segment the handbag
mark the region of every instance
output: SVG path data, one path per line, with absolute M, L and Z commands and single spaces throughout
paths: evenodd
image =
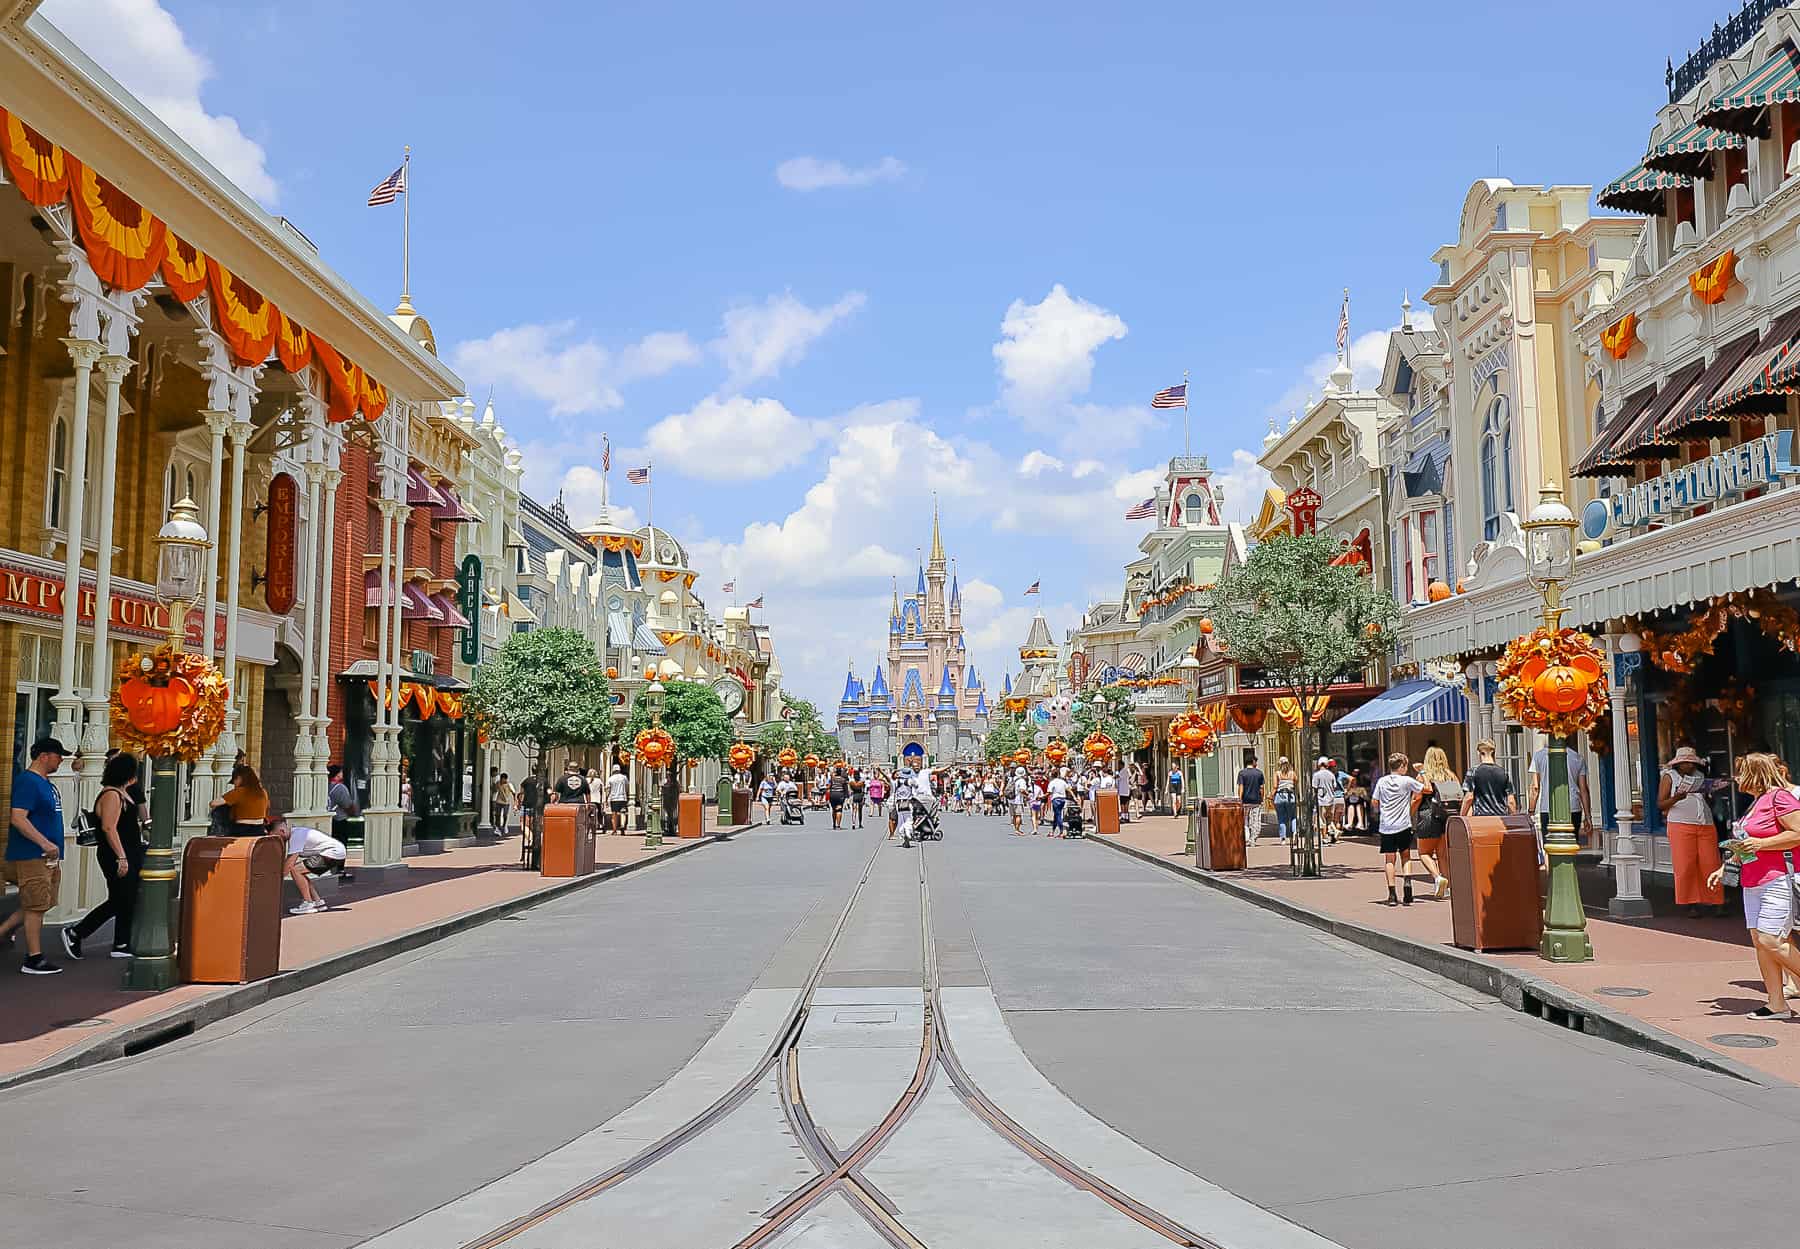
M 72 824 L 76 845 L 83 847 L 97 847 L 100 839 L 98 822 L 87 810 L 77 810 L 74 815 Z
M 208 835 L 229 837 L 237 835 L 236 825 L 230 805 L 222 804 L 210 809 Z

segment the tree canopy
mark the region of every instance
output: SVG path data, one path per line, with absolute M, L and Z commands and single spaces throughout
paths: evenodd
M 592 644 L 580 633 L 571 629 L 548 628 L 513 634 L 500 645 L 493 658 L 477 666 L 466 699 L 467 712 L 491 737 L 524 745 L 532 751 L 535 763 L 547 751 L 561 747 L 596 747 L 606 745 L 613 730 L 612 701 L 605 669 Z
M 1103 732 L 1113 740 L 1121 755 L 1127 755 L 1136 749 L 1142 738 L 1143 729 L 1133 713 L 1131 691 L 1125 687 L 1108 685 L 1082 691 L 1071 708 L 1071 715 L 1080 733 L 1076 743 L 1095 731 Z
M 1237 663 L 1259 667 L 1297 696 L 1307 697 L 1326 692 L 1340 674 L 1361 669 L 1390 650 L 1397 640 L 1400 611 L 1392 596 L 1359 567 L 1332 565 L 1341 550 L 1337 543 L 1318 535 L 1279 536 L 1254 545 L 1246 561 L 1221 578 L 1213 591 L 1212 612 L 1217 636 Z
M 757 743 L 771 754 L 789 746 L 802 756 L 816 754 L 823 758 L 832 758 L 839 752 L 840 746 L 835 736 L 827 730 L 815 705 L 808 700 L 783 693 L 783 704 L 788 713 L 787 718 L 764 725 Z
M 990 728 L 983 740 L 983 756 L 990 763 L 997 762 L 1026 745 L 1026 739 L 1018 719 L 1012 716 L 1001 716 L 990 721 Z
M 733 728 L 719 695 L 705 684 L 681 681 L 665 682 L 665 696 L 660 716 L 660 726 L 669 733 L 675 744 L 677 761 L 724 759 L 733 741 Z M 644 692 L 640 691 L 634 700 L 624 728 L 624 740 L 632 743 L 641 731 L 650 727 L 652 720 Z

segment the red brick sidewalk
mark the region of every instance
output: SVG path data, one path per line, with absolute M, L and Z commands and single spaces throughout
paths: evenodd
M 350 882 L 325 895 L 332 909 L 308 916 L 283 915 L 280 967 L 289 972 L 368 944 L 475 910 L 542 892 L 561 883 L 519 869 L 520 847 L 516 837 L 498 844 L 457 849 L 440 854 L 407 858 L 407 871 L 381 884 Z M 66 969 L 54 978 L 21 977 L 7 964 L 0 1020 L 0 1079 L 56 1058 L 72 1047 L 143 1022 L 169 1009 L 227 993 L 233 986 L 184 985 L 156 994 L 120 988 L 124 962 L 107 957 L 107 940 L 89 941 L 85 959 L 69 962 L 56 936 L 46 931 L 46 952 Z M 661 850 L 644 850 L 642 833 L 599 836 L 596 847 L 596 868 L 632 864 L 685 844 L 669 837 Z
M 1553 964 L 1531 953 L 1470 955 L 1536 975 L 1617 1013 L 1636 1017 L 1724 1056 L 1790 1081 L 1800 1082 L 1800 1023 L 1755 1024 L 1741 1017 L 1765 1001 L 1762 985 L 1740 915 L 1734 909 L 1724 918 L 1659 917 L 1641 921 L 1616 921 L 1590 907 L 1587 920 L 1596 958 L 1589 964 Z M 1361 925 L 1431 944 L 1452 945 L 1450 902 L 1423 897 L 1411 907 L 1387 908 L 1381 858 L 1374 845 L 1350 840 L 1325 848 L 1325 876 L 1299 881 L 1290 874 L 1287 848 L 1265 836 L 1252 851 L 1247 870 L 1220 874 L 1243 885 Z M 1193 866 L 1193 857 L 1185 853 L 1185 821 L 1169 817 L 1151 817 L 1125 825 L 1118 839 L 1155 855 Z M 1767 1050 L 1719 1046 L 1709 1039 L 1721 1033 L 1766 1033 L 1778 1043 Z M 1646 996 L 1627 998 L 1596 993 L 1602 986 L 1648 989 Z

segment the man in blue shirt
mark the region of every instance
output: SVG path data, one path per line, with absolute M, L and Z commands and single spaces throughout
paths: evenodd
M 8 943 L 14 930 L 23 925 L 27 955 L 20 971 L 30 975 L 53 975 L 63 970 L 42 955 L 43 916 L 56 904 L 60 888 L 60 864 L 64 841 L 64 822 L 59 793 L 48 778 L 59 768 L 67 752 L 55 738 L 46 738 L 32 744 L 30 765 L 14 777 L 11 792 L 11 816 L 4 860 L 0 862 L 0 881 L 19 887 L 19 908 L 0 925 L 0 943 Z

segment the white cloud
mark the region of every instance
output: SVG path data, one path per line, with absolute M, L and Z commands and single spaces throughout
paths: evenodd
M 599 521 L 602 504 L 602 473 L 593 465 L 579 464 L 567 468 L 550 499 L 561 493 L 571 524 L 578 530 Z M 607 516 L 610 523 L 628 529 L 636 529 L 642 522 L 634 507 L 617 503 L 616 494 L 606 502 Z
M 655 332 L 615 353 L 591 338 L 575 340 L 573 321 L 551 323 L 528 323 L 496 331 L 487 337 L 458 343 L 447 357 L 475 390 L 483 383 L 500 383 L 548 404 L 551 416 L 589 414 L 619 408 L 624 401 L 618 388 L 633 381 L 658 376 L 701 359 L 699 350 L 683 333 Z
M 1214 476 L 1214 485 L 1223 491 L 1224 499 L 1221 519 L 1227 522 L 1247 523 L 1254 518 L 1259 510 L 1266 491 L 1273 484 L 1269 474 L 1259 465 L 1255 454 L 1242 448 L 1233 449 L 1231 467 Z
M 1330 375 L 1339 362 L 1335 350 L 1315 356 L 1304 368 L 1299 379 L 1285 389 L 1268 411 L 1284 425 L 1291 414 L 1304 411 L 1311 400 L 1317 399 L 1324 391 Z M 1351 339 L 1348 354 L 1353 378 L 1352 389 L 1370 389 L 1378 385 L 1385 364 L 1390 334 L 1400 327 L 1396 324 L 1386 328 L 1364 332 Z M 1431 308 L 1414 309 L 1409 319 L 1414 328 L 1432 329 Z
M 236 118 L 206 110 L 200 92 L 214 72 L 208 60 L 191 46 L 173 16 L 156 0 L 51 0 L 39 11 L 237 186 L 265 205 L 274 206 L 280 190 L 267 168 L 267 155 L 261 145 L 246 135 Z
M 860 188 L 883 182 L 897 181 L 907 173 L 907 166 L 895 157 L 887 156 L 870 165 L 853 168 L 835 160 L 824 160 L 809 156 L 800 156 L 783 161 L 776 168 L 776 180 L 787 189 L 804 192 L 826 189 Z
M 761 304 L 747 303 L 734 306 L 724 314 L 722 335 L 712 344 L 731 372 L 730 386 L 738 386 L 778 374 L 782 369 L 799 361 L 815 341 L 837 323 L 849 317 L 867 301 L 862 292 L 851 291 L 832 304 L 813 309 L 788 292 L 766 298 Z
M 1020 461 L 1017 471 L 1019 475 L 1028 478 L 1038 477 L 1047 470 L 1061 471 L 1064 467 L 1064 462 L 1040 450 L 1034 449 L 1026 454 Z
M 687 412 L 669 415 L 649 428 L 646 435 L 647 452 L 656 463 L 667 465 L 690 476 L 708 480 L 755 480 L 773 475 L 801 461 L 819 440 L 819 427 L 796 416 L 776 399 L 735 396 L 707 396 Z
M 1070 473 L 1075 480 L 1081 480 L 1100 472 L 1104 471 L 1105 466 L 1102 462 L 1091 459 L 1085 459 L 1076 463 Z
M 1067 402 L 1085 393 L 1091 384 L 1096 350 L 1107 342 L 1124 338 L 1129 329 L 1119 315 L 1073 296 L 1058 282 L 1044 299 L 1033 305 L 1017 299 L 1008 308 L 1001 324 L 1001 340 L 991 349 L 1000 369 L 1004 397 L 1014 410 Z

